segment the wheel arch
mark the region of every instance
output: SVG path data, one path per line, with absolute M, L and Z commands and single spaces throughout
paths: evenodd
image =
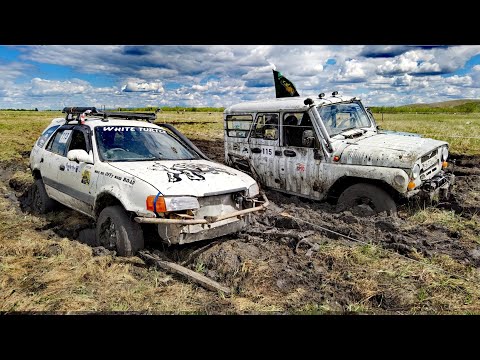
M 107 191 L 104 191 L 97 195 L 94 206 L 94 215 L 97 219 L 101 211 L 105 208 L 109 206 L 120 205 L 124 210 L 126 209 L 124 205 L 121 200 L 120 200 L 113 194 Z
M 350 176 L 343 176 L 336 181 L 330 188 L 328 192 L 328 197 L 338 199 L 342 192 L 350 186 L 355 184 L 362 183 L 366 183 L 371 184 L 377 186 L 385 191 L 397 202 L 400 198 L 399 192 L 386 182 L 382 180 Z
M 36 169 L 32 170 L 32 175 L 35 180 L 40 179 L 42 179 L 41 173 L 39 169 Z

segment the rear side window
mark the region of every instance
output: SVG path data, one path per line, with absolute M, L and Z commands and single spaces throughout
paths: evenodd
M 37 146 L 42 147 L 51 135 L 60 125 L 56 125 L 46 129 L 41 135 L 38 140 L 36 144 Z
M 72 130 L 60 129 L 50 141 L 47 146 L 46 149 L 52 152 L 62 156 L 65 156 L 65 152 L 67 143 L 72 132 Z
M 253 119 L 252 115 L 228 115 L 226 118 L 226 127 L 228 137 L 246 138 L 248 135 Z

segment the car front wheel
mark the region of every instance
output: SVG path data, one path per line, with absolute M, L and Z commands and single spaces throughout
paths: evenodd
M 363 183 L 359 183 L 351 186 L 344 190 L 338 200 L 337 211 L 351 210 L 354 215 L 364 216 L 373 215 L 377 213 L 386 212 L 390 215 L 395 215 L 397 211 L 396 205 L 393 199 L 386 191 L 379 187 L 371 184 Z
M 142 230 L 140 225 L 129 218 L 129 217 L 125 210 L 120 205 L 106 207 L 102 210 L 97 220 L 96 229 L 96 236 L 101 245 L 110 250 L 116 250 L 120 256 L 133 256 L 138 251 L 144 248 L 144 239 Z

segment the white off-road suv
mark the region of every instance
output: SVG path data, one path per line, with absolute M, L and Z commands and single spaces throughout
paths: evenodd
M 416 195 L 430 198 L 447 197 L 455 175 L 442 171 L 447 167 L 448 143 L 421 137 L 415 134 L 389 132 L 379 130 L 371 113 L 365 109 L 359 98 L 339 96 L 337 91 L 328 97 L 323 93 L 316 97 L 292 97 L 241 103 L 232 106 L 224 110 L 225 142 L 225 160 L 228 165 L 250 173 L 265 187 L 307 198 L 321 200 L 330 196 L 338 199 L 339 210 L 349 208 L 360 209 L 366 215 L 385 211 L 391 213 L 396 213 L 396 200 Z
M 259 194 L 259 188 L 255 180 L 243 172 L 211 161 L 193 144 L 170 124 L 154 124 L 155 114 L 123 112 L 99 112 L 94 108 L 65 108 L 66 118 L 55 118 L 36 142 L 31 152 L 30 165 L 35 181 L 33 191 L 34 209 L 42 213 L 52 210 L 56 201 L 95 219 L 97 240 L 105 247 L 117 250 L 120 255 L 129 256 L 145 246 L 141 223 L 157 225 L 159 237 L 166 242 L 182 244 L 217 237 L 242 230 L 249 223 L 250 213 L 264 209 L 268 200 Z

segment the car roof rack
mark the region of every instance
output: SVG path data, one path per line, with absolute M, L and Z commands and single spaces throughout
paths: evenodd
M 67 122 L 69 121 L 76 120 L 81 124 L 83 114 L 91 116 L 103 117 L 103 121 L 108 121 L 108 118 L 116 118 L 130 120 L 145 120 L 151 123 L 156 120 L 156 114 L 154 113 L 135 112 L 117 111 L 99 111 L 94 107 L 65 107 L 62 111 L 62 113 L 67 113 L 65 118 Z

